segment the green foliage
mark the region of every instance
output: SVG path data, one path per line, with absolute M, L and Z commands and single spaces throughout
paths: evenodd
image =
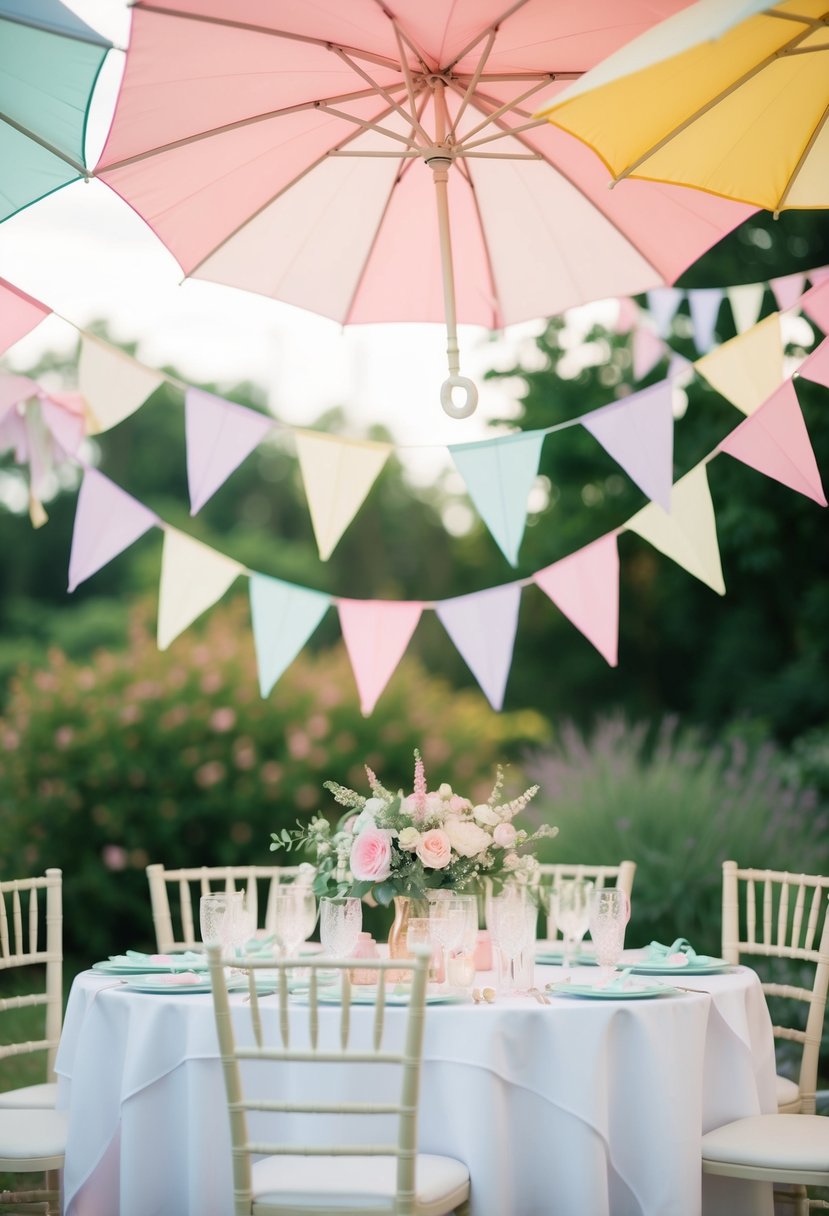
M 4 824 L 2 877 L 11 877 L 56 866 L 64 870 L 66 950 L 88 962 L 127 947 L 151 945 L 149 898 L 144 866 L 153 861 L 168 865 L 269 863 L 269 836 L 326 804 L 321 783 L 335 773 L 357 785 L 364 780 L 363 763 L 382 769 L 392 783 L 402 785 L 408 780 L 414 746 L 451 781 L 486 798 L 495 761 L 546 739 L 546 725 L 533 711 L 493 716 L 478 693 L 453 695 L 445 683 L 426 674 L 415 660 L 403 661 L 372 720 L 360 716 L 348 660 L 342 647 L 316 655 L 303 654 L 282 677 L 268 701 L 259 697 L 251 631 L 245 601 L 241 596 L 210 612 L 202 628 L 193 627 L 164 654 L 155 647 L 146 606 L 133 615 L 126 650 L 101 650 L 86 661 L 74 661 L 54 647 L 44 667 L 21 669 L 14 678 L 0 726 L 0 820 Z
M 718 954 L 721 940 L 721 863 L 730 857 L 743 866 L 829 873 L 829 817 L 826 804 L 818 805 L 815 793 L 788 772 L 782 755 L 772 743 L 747 742 L 737 729 L 725 740 L 711 742 L 695 729 L 679 727 L 675 718 L 665 718 L 656 730 L 643 723 L 630 725 L 619 715 L 601 720 L 589 735 L 568 724 L 552 748 L 535 754 L 527 764 L 529 774 L 542 786 L 535 813 L 560 827 L 560 835 L 547 860 L 613 864 L 627 858 L 637 862 L 628 945 L 635 946 L 685 935 L 699 952 Z

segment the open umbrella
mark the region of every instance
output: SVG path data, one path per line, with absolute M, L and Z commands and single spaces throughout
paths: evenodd
M 440 393 L 447 413 L 462 417 L 474 410 L 475 386 L 459 374 L 456 320 L 495 329 L 599 298 L 636 292 L 671 281 L 749 213 L 746 209 L 672 187 L 632 184 L 610 195 L 601 163 L 577 141 L 531 115 L 532 99 L 564 85 L 658 19 L 683 7 L 685 0 L 513 0 L 317 0 L 173 0 L 163 5 L 137 0 L 114 122 L 95 172 L 149 223 L 188 275 L 225 283 L 286 301 L 344 322 L 445 320 L 450 377 Z
M 83 151 L 87 116 L 97 77 L 111 44 L 57 0 L 0 0 L 0 221 L 67 184 L 87 175 Z
M 541 111 L 557 126 L 579 137 L 602 157 L 616 181 L 633 178 L 680 183 L 778 212 L 788 208 L 824 208 L 829 206 L 829 8 L 828 0 L 788 0 L 782 4 L 761 0 L 703 0 L 658 25 L 587 74 Z

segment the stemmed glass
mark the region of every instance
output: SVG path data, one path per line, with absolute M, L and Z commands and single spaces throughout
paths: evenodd
M 460 947 L 463 943 L 467 920 L 467 904 L 463 899 L 450 897 L 429 901 L 429 919 L 432 938 L 441 948 L 443 967 L 444 985 L 448 987 L 448 965 L 450 953 Z
M 325 955 L 338 959 L 350 958 L 356 946 L 362 927 L 362 901 L 354 896 L 342 898 L 321 898 L 320 903 L 320 939 Z
M 531 946 L 534 938 L 537 909 L 528 895 L 521 890 L 506 890 L 490 900 L 488 906 L 488 927 L 497 949 L 498 959 L 499 985 L 506 993 L 518 990 L 516 966 L 519 956 Z
M 309 938 L 315 927 L 317 914 L 316 900 L 312 891 L 307 886 L 291 884 L 272 896 L 270 906 L 270 929 L 273 933 L 276 947 L 280 957 L 289 958 L 297 955 L 300 945 Z
M 595 947 L 595 956 L 602 976 L 605 982 L 609 981 L 619 962 L 623 951 L 626 926 L 630 915 L 630 904 L 626 893 L 618 888 L 599 889 L 593 893 L 590 909 L 589 922 L 590 933 Z
M 563 879 L 554 887 L 551 896 L 551 905 L 557 925 L 563 936 L 563 966 L 570 967 L 575 961 L 577 951 L 590 924 L 590 911 L 594 885 L 592 881 L 581 878 Z

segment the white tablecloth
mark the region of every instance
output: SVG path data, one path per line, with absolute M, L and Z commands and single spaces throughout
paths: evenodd
M 466 1161 L 472 1176 L 472 1216 L 697 1216 L 770 1215 L 771 1187 L 700 1177 L 699 1134 L 734 1118 L 774 1110 L 774 1052 L 769 1017 L 756 974 L 744 967 L 724 974 L 686 979 L 688 986 L 702 991 L 651 1000 L 592 1001 L 561 997 L 544 1007 L 527 997 L 499 998 L 494 1005 L 434 1005 L 427 1012 L 421 1097 L 420 1148 Z M 71 1113 L 64 1179 L 66 1216 L 224 1216 L 231 1210 L 231 1161 L 223 1084 L 210 996 L 135 993 L 94 973 L 83 973 L 72 986 L 58 1058 L 59 1103 Z M 354 1034 L 368 1033 L 373 1009 L 361 1006 L 353 1011 Z M 390 1046 L 402 1026 L 403 1010 L 389 1010 Z M 558 968 L 537 967 L 537 984 L 562 976 Z M 322 1009 L 323 1022 L 339 1011 Z M 595 977 L 595 969 L 573 974 Z

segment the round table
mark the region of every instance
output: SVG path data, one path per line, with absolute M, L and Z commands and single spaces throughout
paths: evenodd
M 700 1177 L 700 1133 L 738 1117 L 775 1110 L 774 1051 L 770 1019 L 756 974 L 740 966 L 725 973 L 677 980 L 695 990 L 646 1000 L 587 1000 L 557 995 L 545 1006 L 526 996 L 500 997 L 491 1005 L 465 1003 L 428 1006 L 426 1020 L 419 1125 L 419 1149 L 455 1156 L 468 1164 L 472 1180 L 471 1216 L 694 1216 L 769 1215 L 772 1210 L 770 1186 Z M 85 971 L 72 985 L 58 1057 L 59 1104 L 70 1111 L 65 1177 L 66 1216 L 225 1216 L 232 1208 L 231 1162 L 225 1097 L 210 995 L 192 993 L 155 995 L 131 991 L 112 978 Z M 352 1010 L 353 1034 L 369 1036 L 373 1008 L 361 1005 Z M 388 1046 L 402 1030 L 403 1010 L 391 1007 L 387 1014 Z M 537 966 L 536 985 L 561 978 L 561 968 Z M 595 977 L 595 969 L 575 969 L 572 982 Z M 322 1008 L 322 1019 L 339 1011 Z

